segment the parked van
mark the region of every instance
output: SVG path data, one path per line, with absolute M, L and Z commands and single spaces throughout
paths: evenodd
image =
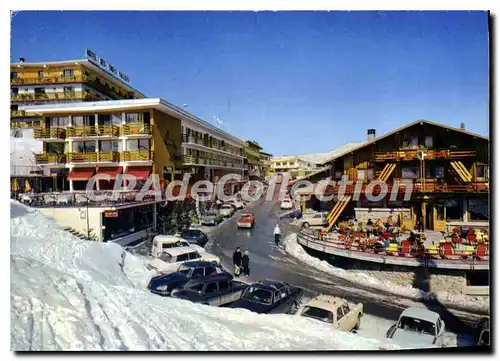
M 154 258 L 149 261 L 149 267 L 163 274 L 174 273 L 184 262 L 191 261 L 204 261 L 220 263 L 220 261 L 218 257 L 196 248 L 192 247 L 175 247 L 173 248 L 165 249 L 159 256 L 158 258 Z
M 305 212 L 304 214 L 303 212 L 301 219 L 297 220 L 298 225 L 303 228 L 307 228 L 311 226 L 324 226 L 328 225 L 328 221 L 327 218 L 328 214 L 325 212 Z

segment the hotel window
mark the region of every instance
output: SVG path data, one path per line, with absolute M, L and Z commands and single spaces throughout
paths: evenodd
M 424 140 L 424 144 L 426 148 L 432 148 L 434 147 L 433 136 L 425 136 Z
M 95 125 L 95 116 L 93 115 L 85 115 L 83 116 L 73 116 L 72 118 L 72 122 L 73 126 L 91 126 Z
M 63 72 L 63 77 L 70 77 L 70 78 L 74 77 L 74 70 L 72 69 L 64 69 Z
M 41 87 L 37 87 L 39 88 L 34 88 L 35 95 L 36 94 L 45 94 L 45 88 Z
M 150 119 L 150 114 L 149 112 L 145 112 L 143 113 L 126 113 L 126 123 L 135 123 L 140 122 L 149 123 Z
M 405 179 L 418 179 L 419 177 L 419 170 L 418 166 L 403 166 L 402 169 L 402 178 Z
M 65 144 L 60 142 L 56 142 L 58 143 L 46 143 L 46 153 L 49 154 L 55 154 L 60 155 L 64 154 L 65 149 Z
M 11 93 L 14 95 L 18 95 L 19 93 L 19 89 L 17 88 L 11 88 Z
M 96 142 L 94 141 L 76 141 L 78 142 L 73 142 L 73 152 L 80 153 L 84 153 L 95 152 L 96 150 Z
M 99 147 L 100 151 L 119 151 L 119 142 L 117 141 L 100 141 L 99 143 Z
M 42 70 L 38 71 L 38 78 L 44 78 L 45 74 L 44 76 L 44 72 L 45 71 Z
M 49 123 L 51 127 L 64 127 L 68 125 L 69 121 L 69 117 L 65 116 L 67 117 L 51 117 L 47 119 L 49 119 Z
M 486 174 L 486 166 L 484 165 L 477 165 L 475 166 L 476 178 L 485 178 Z
M 11 72 L 11 79 L 18 79 L 18 73 L 16 72 Z
M 98 117 L 98 124 L 101 125 L 108 125 L 112 124 L 112 118 L 110 114 L 99 114 Z
M 127 140 L 127 150 L 130 151 L 137 151 L 150 150 L 150 144 L 149 139 L 134 139 L 130 140 Z
M 70 93 L 74 91 L 74 87 L 70 86 L 65 86 L 64 85 L 63 90 L 66 93 Z

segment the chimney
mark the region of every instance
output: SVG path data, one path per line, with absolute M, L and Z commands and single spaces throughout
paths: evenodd
M 465 130 L 465 123 L 462 121 L 460 124 L 460 128 L 461 130 Z
M 376 130 L 374 129 L 368 129 L 367 132 L 367 140 L 369 141 L 373 141 L 375 139 L 376 135 Z
M 25 59 L 26 58 L 20 57 L 19 60 L 20 63 L 24 63 Z

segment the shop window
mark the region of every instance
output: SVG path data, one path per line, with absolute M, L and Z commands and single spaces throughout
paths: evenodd
M 468 205 L 469 217 L 471 221 L 488 220 L 489 220 L 488 198 L 478 198 L 476 199 L 469 199 L 468 201 Z
M 476 165 L 475 168 L 476 178 L 485 178 L 486 172 L 486 166 L 484 165 Z
M 401 168 L 402 170 L 402 178 L 405 179 L 418 179 L 419 177 L 419 171 L 418 166 L 405 166 Z
M 444 167 L 442 166 L 438 166 L 434 168 L 434 177 L 438 179 L 440 179 L 444 178 Z

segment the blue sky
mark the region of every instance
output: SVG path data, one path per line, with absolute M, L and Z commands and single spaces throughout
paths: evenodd
M 484 135 L 489 135 L 489 88 L 488 20 L 486 12 L 66 12 L 18 12 L 12 20 L 11 61 L 24 57 L 29 61 L 65 60 L 82 58 L 86 46 L 130 76 L 134 87 L 150 97 L 161 97 L 175 104 L 188 104 L 187 110 L 208 121 L 217 115 L 225 124 L 225 129 L 242 138 L 257 140 L 266 150 L 274 154 L 298 154 L 329 151 L 349 141 L 364 141 L 367 128 L 376 128 L 378 136 L 417 119 L 427 119 L 457 127 L 463 120 L 468 130 Z

